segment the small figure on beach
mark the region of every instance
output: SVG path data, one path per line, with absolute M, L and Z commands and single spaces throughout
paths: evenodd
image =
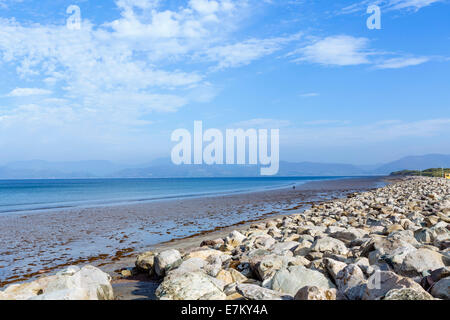
M 294 184 L 293 189 L 294 191 L 296 188 Z

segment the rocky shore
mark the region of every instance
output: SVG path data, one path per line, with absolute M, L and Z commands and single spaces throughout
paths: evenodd
M 415 178 L 406 179 L 369 192 L 349 194 L 347 198 L 316 204 L 304 212 L 253 224 L 246 230 L 232 231 L 227 237 L 203 241 L 199 247 L 179 250 L 171 249 L 158 252 L 146 252 L 138 256 L 134 267 L 121 271 L 124 278 L 139 275 L 159 280 L 155 294 L 158 299 L 171 300 L 293 300 L 419 300 L 450 299 L 450 181 L 438 178 Z M 53 276 L 45 277 L 29 283 L 11 285 L 0 293 L 0 299 L 113 299 L 113 292 L 108 275 L 94 267 L 86 266 L 81 269 L 72 267 Z

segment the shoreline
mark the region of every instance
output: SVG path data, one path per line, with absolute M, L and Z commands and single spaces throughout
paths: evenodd
M 100 200 L 92 200 L 92 203 L 87 200 L 79 200 L 57 203 L 50 203 L 46 204 L 47 207 L 32 208 L 23 210 L 21 209 L 16 209 L 8 211 L 0 211 L 0 217 L 13 215 L 18 216 L 23 216 L 37 214 L 43 214 L 55 212 L 86 209 L 107 208 L 122 206 L 130 206 L 142 204 L 149 204 L 168 201 L 181 201 L 191 199 L 211 198 L 223 196 L 229 196 L 281 190 L 288 190 L 293 186 L 297 187 L 307 183 L 316 182 L 321 182 L 352 179 L 374 179 L 384 177 L 376 175 L 377 176 L 340 176 L 334 177 L 330 176 L 318 177 L 309 176 L 299 177 L 279 177 L 283 178 L 293 179 L 280 185 L 268 186 L 261 186 L 248 189 L 234 189 L 211 192 L 207 192 L 187 194 L 161 195 L 148 198 L 131 198 L 127 199 L 115 198 Z M 135 179 L 110 179 L 113 180 L 150 180 L 147 178 Z M 35 181 L 31 179 L 26 179 L 22 180 L 0 180 L 0 182 L 5 181 Z M 231 177 L 229 178 L 212 178 L 215 179 L 246 179 L 238 177 Z M 68 179 L 46 179 L 50 181 L 64 181 Z M 84 181 L 87 179 L 70 179 L 70 181 Z M 210 178 L 191 178 L 201 180 Z M 32 204 L 21 204 L 24 206 L 40 204 Z M 170 180 L 172 178 L 156 178 L 159 179 L 166 179 Z M 40 181 L 43 179 L 34 179 Z M 108 179 L 99 179 L 103 181 Z
M 103 268 L 107 273 L 115 272 L 112 282 L 116 300 L 184 300 L 188 299 L 225 300 L 421 300 L 450 300 L 449 283 L 450 251 L 450 184 L 445 179 L 409 178 L 387 177 L 389 184 L 382 188 L 350 194 L 343 198 L 317 203 L 300 214 L 274 216 L 204 235 L 198 235 L 186 241 L 174 241 L 157 246 L 133 259 L 122 261 L 122 269 Z M 369 200 L 369 221 L 364 213 L 349 213 L 353 220 L 343 222 L 332 218 L 349 216 L 333 212 L 333 208 L 345 209 L 350 203 L 356 208 L 361 208 L 358 203 Z M 196 281 L 209 281 L 222 283 L 221 287 L 204 288 Z M 412 212 L 408 214 L 395 207 L 396 202 L 405 204 Z M 164 259 L 180 259 L 172 266 L 167 264 L 161 272 Z M 207 296 L 201 297 L 197 290 L 204 290 Z M 219 256 L 219 269 L 213 269 Z
M 66 211 L 59 217 L 53 211 L 43 215 L 26 216 L 39 218 L 44 221 L 51 221 L 53 226 L 56 219 L 62 225 L 70 225 L 62 217 L 69 218 L 73 212 L 79 220 L 88 220 L 78 226 L 78 230 L 87 231 L 83 228 L 94 228 L 89 223 L 90 214 L 95 214 L 97 219 L 104 217 L 106 221 L 115 221 L 118 225 L 108 231 L 116 235 L 107 237 L 104 226 L 98 226 L 103 229 L 99 231 L 99 239 L 105 242 L 104 246 L 112 249 L 108 252 L 101 252 L 76 259 L 61 259 L 63 263 L 52 263 L 49 258 L 31 261 L 37 267 L 29 272 L 19 272 L 24 269 L 17 268 L 15 275 L 5 278 L 1 276 L 0 287 L 4 287 L 9 284 L 27 281 L 70 265 L 77 265 L 92 264 L 102 267 L 134 256 L 141 250 L 151 247 L 159 247 L 179 242 L 188 242 L 188 239 L 198 236 L 209 236 L 215 232 L 238 226 L 242 226 L 266 218 L 298 212 L 314 202 L 342 196 L 346 193 L 374 187 L 383 181 L 386 177 L 372 177 L 368 178 L 348 178 L 307 182 L 298 186 L 295 191 L 288 188 L 218 196 L 164 201 L 157 204 L 153 202 L 149 204 L 137 204 L 130 206 L 117 206 L 112 208 L 113 213 L 109 212 L 111 208 L 71 210 Z M 164 213 L 177 208 L 178 214 L 183 210 L 189 209 L 196 213 L 186 219 L 185 223 L 188 230 L 186 234 L 176 235 L 168 230 L 166 235 L 159 231 L 159 237 L 163 241 L 146 241 L 138 235 L 148 235 L 145 228 L 132 237 L 126 232 L 130 230 L 122 218 L 131 218 L 121 210 L 135 211 L 132 217 L 137 222 L 152 216 L 147 213 L 151 206 L 154 211 L 164 208 Z M 199 218 L 196 210 L 206 206 L 217 206 L 216 210 L 210 214 L 206 224 L 195 223 Z M 69 248 L 73 243 L 64 243 L 64 237 L 55 240 L 52 245 L 56 255 L 65 253 L 57 248 L 65 247 Z M 235 211 L 231 220 L 223 214 L 229 214 L 228 210 Z M 5 267 L 5 262 L 0 263 L 0 276 Z M 14 220 L 21 224 L 21 217 L 15 215 Z M 100 222 L 91 221 L 95 228 Z M 50 263 L 38 266 L 39 261 Z M 136 225 L 131 227 L 135 232 Z M 18 260 L 11 262 L 17 265 Z M 98 247 L 98 243 L 94 243 L 94 247 Z M 31 250 L 30 255 L 36 253 Z M 115 248 L 113 242 L 118 244 Z M 32 227 L 36 224 L 31 222 Z M 3 228 L 8 227 L 2 224 Z

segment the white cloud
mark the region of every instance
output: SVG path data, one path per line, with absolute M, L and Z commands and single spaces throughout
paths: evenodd
M 418 10 L 424 7 L 426 7 L 439 2 L 443 2 L 443 0 L 390 0 L 387 5 L 387 6 L 390 10 L 409 9 Z
M 315 92 L 311 92 L 309 93 L 304 93 L 300 94 L 300 97 L 306 97 L 304 98 L 311 97 L 316 97 L 320 95 L 320 94 Z
M 265 118 L 254 118 L 256 119 L 252 119 L 238 122 L 231 125 L 231 127 L 248 129 L 249 128 L 275 129 L 291 126 L 291 122 L 288 120 L 273 119 Z
M 324 65 L 325 66 L 342 66 L 365 65 L 373 65 L 378 69 L 395 69 L 419 65 L 432 60 L 432 57 L 416 57 L 409 55 L 391 53 L 387 53 L 369 48 L 370 41 L 366 38 L 358 38 L 346 35 L 336 35 L 312 41 L 312 43 L 290 53 L 289 56 L 294 57 L 294 62 L 305 62 Z
M 8 96 L 13 97 L 20 97 L 38 95 L 48 95 L 52 94 L 52 91 L 44 89 L 36 88 L 16 88 L 9 93 Z
M 207 60 L 219 62 L 215 69 L 221 69 L 246 65 L 264 56 L 269 55 L 282 48 L 283 45 L 290 41 L 298 39 L 299 35 L 300 34 L 289 37 L 283 38 L 284 37 L 267 39 L 252 39 L 241 42 L 228 45 L 214 47 L 206 51 Z
M 414 66 L 422 64 L 427 62 L 431 59 L 427 57 L 415 57 L 411 58 L 405 57 L 402 57 L 398 58 L 386 59 L 375 66 L 376 68 L 381 69 L 395 69 L 402 68 L 410 66 Z
M 378 5 L 384 11 L 402 10 L 413 11 L 418 11 L 422 8 L 424 8 L 436 3 L 441 3 L 447 0 L 364 0 L 345 7 L 339 10 L 338 14 L 351 14 L 357 12 L 365 11 L 369 5 Z
M 312 121 L 307 121 L 302 124 L 314 126 L 319 125 L 345 125 L 350 124 L 350 121 L 346 120 L 316 120 Z
M 303 61 L 325 65 L 329 65 L 346 66 L 353 65 L 368 64 L 370 52 L 367 47 L 369 42 L 368 38 L 360 38 L 344 35 L 337 35 L 324 38 L 313 42 L 313 43 L 302 48 L 293 53 L 301 55 L 294 61 Z

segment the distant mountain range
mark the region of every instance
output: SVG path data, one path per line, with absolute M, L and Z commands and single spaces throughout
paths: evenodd
M 155 160 L 145 165 L 139 166 L 129 166 L 116 164 L 108 161 L 49 162 L 39 160 L 15 162 L 0 167 L 0 179 L 60 179 L 83 178 L 153 178 L 176 177 L 242 177 L 259 176 L 259 166 L 245 165 L 187 165 L 175 166 L 168 158 Z M 450 155 L 436 154 L 430 154 L 421 156 L 408 156 L 392 162 L 380 165 L 362 166 L 349 164 L 302 162 L 297 163 L 281 161 L 278 176 L 349 176 L 372 175 L 387 175 L 394 171 L 407 170 L 422 170 L 430 168 L 450 167 Z

